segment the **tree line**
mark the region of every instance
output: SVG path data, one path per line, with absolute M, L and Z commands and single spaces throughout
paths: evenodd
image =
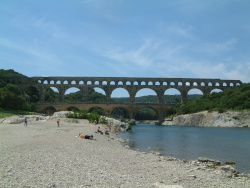
M 224 112 L 228 110 L 235 110 L 239 111 L 244 110 L 249 110 L 250 108 L 250 83 L 249 83 L 234 87 L 224 90 L 223 92 L 207 94 L 199 98 L 192 100 L 188 100 L 186 101 L 182 104 L 176 104 L 175 108 L 176 110 L 176 114 L 184 114 L 193 113 L 206 110 L 211 111 L 215 111 Z
M 35 111 L 35 109 L 34 104 L 28 103 L 26 98 L 22 95 L 20 88 L 17 86 L 12 84 L 8 84 L 4 77 L 27 77 L 11 69 L 10 70 L 6 70 L 0 69 L 0 109 L 5 110 L 16 110 L 31 111 Z M 32 91 L 30 90 L 26 91 L 31 94 L 32 94 Z

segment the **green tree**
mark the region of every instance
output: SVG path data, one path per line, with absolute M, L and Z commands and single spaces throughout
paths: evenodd
M 26 89 L 25 94 L 29 96 L 29 101 L 27 102 L 33 103 L 37 103 L 39 100 L 39 92 L 36 87 L 30 87 Z
M 89 91 L 88 94 L 87 101 L 90 102 L 96 103 L 97 102 L 106 102 L 106 96 L 100 93 L 94 91 L 96 90 L 93 89 Z
M 58 92 L 54 92 L 53 89 L 49 88 L 48 88 L 45 93 L 45 101 L 48 102 L 58 102 L 59 100 L 59 93 Z
M 16 86 L 11 84 L 9 84 L 4 87 L 0 89 L 0 107 L 4 109 L 23 110 L 25 106 L 25 102 L 26 102 L 24 97 L 22 96 L 21 95 L 20 89 Z

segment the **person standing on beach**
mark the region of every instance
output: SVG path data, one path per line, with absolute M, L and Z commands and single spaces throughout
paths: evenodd
M 27 128 L 27 117 L 26 116 L 24 120 L 24 124 Z
M 58 126 L 59 128 L 59 118 L 57 122 Z

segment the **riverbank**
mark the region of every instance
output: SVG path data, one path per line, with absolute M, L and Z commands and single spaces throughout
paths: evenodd
M 30 120 L 26 128 L 23 123 L 15 124 L 0 124 L 0 142 L 1 146 L 0 165 L 0 172 L 1 176 L 0 187 L 167 187 L 171 185 L 182 187 L 250 187 L 250 178 L 241 176 L 234 177 L 233 172 L 227 169 L 209 167 L 204 163 L 196 161 L 186 161 L 180 160 L 170 157 L 161 156 L 157 153 L 145 153 L 128 149 L 127 147 L 123 147 L 113 134 L 106 136 L 94 133 L 99 125 L 104 131 L 105 125 L 100 125 L 91 124 L 86 120 L 76 120 L 61 118 L 59 127 L 57 127 L 56 119 L 42 120 Z M 75 138 L 80 133 L 92 135 L 98 140 L 88 140 Z
M 234 111 L 230 111 L 222 113 L 214 112 L 202 111 L 204 112 L 197 112 L 199 113 L 181 115 L 173 117 L 173 119 L 166 119 L 163 123 L 163 125 L 172 125 L 187 126 L 191 126 L 212 127 L 250 127 L 250 111 L 244 111 L 240 112 Z

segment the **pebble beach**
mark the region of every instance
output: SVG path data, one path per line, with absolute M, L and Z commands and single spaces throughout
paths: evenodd
M 135 187 L 148 188 L 152 187 L 165 188 L 191 188 L 195 187 L 250 188 L 250 180 L 249 175 L 243 175 L 233 176 L 228 172 L 220 168 L 210 168 L 206 165 L 197 161 L 187 161 L 164 156 L 154 152 L 147 153 L 133 150 L 123 146 L 114 132 L 107 136 L 95 133 L 98 126 L 100 126 L 103 132 L 106 125 L 98 125 L 90 123 L 86 120 L 73 120 L 65 118 L 61 118 L 59 128 L 57 125 L 57 119 L 53 119 L 44 121 L 28 121 L 28 127 L 24 126 L 24 123 L 14 124 L 10 124 L 0 123 L 0 187 L 4 188 L 11 187 L 20 187 L 25 188 L 32 187 L 98 187 L 102 188 L 115 187 L 113 188 L 121 187 L 128 188 Z M 96 140 L 80 139 L 76 137 L 80 134 L 93 135 Z

